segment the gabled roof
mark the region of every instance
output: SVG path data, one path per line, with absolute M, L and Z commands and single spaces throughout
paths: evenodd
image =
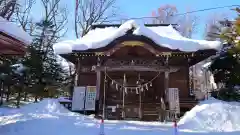
M 26 45 L 30 44 L 32 41 L 32 39 L 30 35 L 29 35 L 22 29 L 15 24 L 4 19 L 5 18 L 0 17 L 0 55 L 23 55 L 26 51 Z
M 25 44 L 30 44 L 32 41 L 32 37 L 21 28 L 19 27 L 15 24 L 6 20 L 0 16 L 0 32 L 2 32 L 12 37 L 13 38 L 22 42 Z
M 122 25 L 120 24 L 95 24 L 93 25 L 92 25 L 91 29 L 101 28 L 114 27 L 118 27 L 118 28 Z M 145 27 L 156 27 L 163 26 L 161 27 L 165 26 L 165 27 L 170 25 L 175 26 L 177 26 L 177 24 L 144 24 Z
M 174 29 L 172 25 L 166 26 L 156 26 L 148 27 L 144 25 L 140 24 L 133 20 L 129 20 L 123 24 L 119 27 L 114 27 L 96 28 L 90 31 L 90 32 L 80 39 L 63 41 L 58 43 L 53 46 L 55 53 L 60 54 L 66 54 L 71 53 L 75 51 L 79 51 L 81 52 L 105 47 L 111 43 L 116 39 L 126 35 L 127 34 L 128 34 L 130 30 L 132 35 L 140 36 L 144 36 L 150 39 L 159 46 L 173 50 L 179 50 L 185 52 L 195 52 L 201 50 L 211 49 L 218 50 L 222 47 L 220 42 L 216 41 L 196 40 L 191 39 L 181 36 L 181 35 L 178 31 Z

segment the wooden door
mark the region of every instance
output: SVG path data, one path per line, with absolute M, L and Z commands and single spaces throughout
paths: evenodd
M 124 104 L 125 118 L 128 119 L 134 119 L 139 118 L 139 90 L 133 89 L 124 89 L 123 92 L 124 102 L 125 106 Z M 136 86 L 137 76 L 133 76 L 135 77 L 127 77 L 127 81 L 126 82 L 128 86 Z

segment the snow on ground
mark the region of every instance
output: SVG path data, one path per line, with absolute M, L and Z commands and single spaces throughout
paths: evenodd
M 127 31 L 133 28 L 136 28 L 133 32 L 134 35 L 138 35 L 140 36 L 142 35 L 151 39 L 156 43 L 159 45 L 172 49 L 179 49 L 179 50 L 188 52 L 201 50 L 204 49 L 214 49 L 218 50 L 222 48 L 221 42 L 215 41 L 195 40 L 184 37 L 171 26 L 147 27 L 133 20 L 129 20 L 121 25 L 119 28 L 115 27 L 99 28 L 92 30 L 90 32 L 80 39 L 74 40 L 68 40 L 60 42 L 54 45 L 53 47 L 56 54 L 61 54 L 70 53 L 74 50 L 83 50 L 100 48 L 106 46 L 110 43 L 115 39 L 125 35 Z
M 3 114 L 0 114 L 0 135 L 99 135 L 99 125 L 100 121 L 93 118 L 94 117 L 80 115 L 80 114 L 70 112 L 58 103 L 58 99 L 46 99 L 38 103 L 35 103 L 27 105 L 19 109 L 0 108 L 0 112 Z M 174 131 L 172 127 L 172 123 L 149 122 L 129 121 L 106 120 L 104 125 L 105 129 L 105 135 L 168 135 L 174 135 Z M 221 132 L 198 132 L 190 127 L 187 128 L 187 122 L 190 120 L 184 120 L 185 126 L 184 130 L 181 129 L 178 135 L 215 135 L 226 135 L 224 134 L 233 135 L 239 135 L 240 132 L 229 132 L 225 133 Z M 179 127 L 183 126 L 184 124 Z
M 28 34 L 21 28 L 19 27 L 15 24 L 6 20 L 0 16 L 0 31 L 6 34 L 23 42 L 26 44 L 30 44 L 32 41 L 32 37 Z
M 70 97 L 59 97 L 58 100 L 60 102 L 71 102 L 73 101 L 68 98 Z
M 209 131 L 222 132 L 222 131 L 227 132 L 240 131 L 240 114 L 239 116 L 240 108 L 240 103 L 234 102 L 227 102 L 218 100 L 211 97 L 211 98 L 202 102 L 198 105 L 194 107 L 191 111 L 187 112 L 179 122 L 179 127 L 182 129 L 187 129 L 191 128 L 192 130 L 199 131 L 206 131 L 211 132 Z
M 9 110 L 9 112 L 4 109 L 4 112 L 0 118 L 0 135 L 81 135 L 79 134 L 88 135 L 99 135 L 99 120 L 93 119 L 95 118 L 85 116 L 70 112 L 58 103 L 57 100 L 51 100 L 47 99 L 49 100 L 44 100 L 38 103 L 34 104 L 27 105 L 19 109 Z M 159 134 L 163 132 L 172 132 L 168 129 L 173 124 L 161 124 L 157 122 L 153 123 L 145 122 L 117 121 L 105 121 L 105 131 L 106 135 L 116 134 L 117 135 L 132 135 L 138 133 L 139 135 L 144 134 L 155 135 Z

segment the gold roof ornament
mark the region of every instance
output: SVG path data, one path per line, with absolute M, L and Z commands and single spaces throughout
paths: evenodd
M 139 46 L 144 46 L 145 43 L 144 42 L 136 41 L 125 41 L 121 43 L 123 46 L 132 46 L 130 47 Z

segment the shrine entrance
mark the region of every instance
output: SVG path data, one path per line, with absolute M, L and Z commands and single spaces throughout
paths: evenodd
M 163 78 L 163 74 L 157 72 L 143 71 L 145 72 L 135 71 L 119 71 L 117 72 L 107 72 L 106 74 L 107 82 L 106 97 L 107 100 L 106 105 L 109 106 L 115 105 L 117 104 L 119 110 L 118 112 L 120 116 L 122 119 L 133 120 L 140 120 L 149 115 L 153 115 L 157 119 L 159 114 L 158 109 L 156 109 L 161 107 L 160 102 L 161 97 L 164 97 L 164 85 L 163 81 L 161 81 Z
M 101 88 L 102 90 L 102 100 L 103 116 L 108 115 L 107 118 L 114 116 L 118 117 L 112 119 L 150 120 L 158 120 L 161 115 L 162 103 L 165 104 L 164 100 L 166 101 L 165 96 L 166 92 L 168 88 L 168 74 L 179 70 L 178 66 L 169 65 L 169 61 L 168 56 L 164 57 L 160 57 L 156 55 L 156 50 L 151 46 L 145 43 L 141 43 L 137 42 L 136 44 L 141 46 L 131 46 L 135 43 L 128 41 L 118 44 L 113 48 L 107 51 L 106 52 L 108 57 L 104 59 L 102 63 L 99 62 L 95 68 L 95 71 L 100 74 L 100 72 L 103 73 L 104 77 L 102 77 L 103 81 L 98 80 L 98 85 L 100 82 L 104 82 Z M 110 112 L 105 113 L 105 110 L 112 107 L 116 107 L 116 112 Z

